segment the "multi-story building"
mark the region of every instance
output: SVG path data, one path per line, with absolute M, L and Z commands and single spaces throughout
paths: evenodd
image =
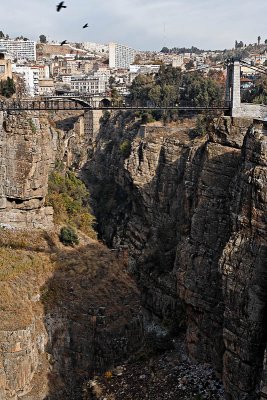
M 107 80 L 102 78 L 104 77 L 85 76 L 83 77 L 72 77 L 71 80 L 71 91 L 73 91 L 85 94 L 100 94 L 105 93 L 107 84 Z
M 11 54 L 12 54 L 13 58 L 19 60 L 28 60 L 35 61 L 36 59 L 36 42 L 28 40 L 11 40 L 1 39 L 0 42 L 1 47 L 2 47 L 6 48 L 7 52 Z
M 27 95 L 34 96 L 39 94 L 39 67 L 37 66 L 33 66 L 19 65 L 13 64 L 12 66 L 13 72 L 20 74 L 23 77 L 25 86 L 25 90 Z
M 12 78 L 12 66 L 10 58 L 9 60 L 6 54 L 6 49 L 1 49 L 0 47 L 0 81 L 3 80 L 7 80 L 7 78 Z
M 133 49 L 127 46 L 111 42 L 110 44 L 109 42 L 109 67 L 117 69 L 121 68 L 125 69 L 129 69 L 130 65 L 134 62 L 136 51 Z
M 55 92 L 55 87 L 53 79 L 40 79 L 39 82 L 39 95 L 53 95 Z
M 252 62 L 257 65 L 258 64 L 262 65 L 266 62 L 267 58 L 267 51 L 265 50 L 264 52 L 260 53 L 250 53 L 249 57 Z
M 34 96 L 35 92 L 34 81 L 34 76 L 32 68 L 28 66 L 22 65 L 13 65 L 12 68 L 14 73 L 20 74 L 22 77 L 24 82 L 25 90 L 25 94 L 32 96 Z
M 39 71 L 39 79 L 48 79 L 50 78 L 50 74 L 49 67 L 48 65 L 38 65 Z

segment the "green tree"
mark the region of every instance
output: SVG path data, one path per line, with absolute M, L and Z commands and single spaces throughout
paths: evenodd
M 114 76 L 110 76 L 109 81 L 109 86 L 111 89 L 115 86 L 116 80 Z
M 45 43 L 43 44 L 47 43 L 47 39 L 45 35 L 43 34 L 42 33 L 39 37 L 40 43 Z
M 259 79 L 256 80 L 255 85 L 252 89 L 248 89 L 242 92 L 242 101 L 250 103 L 263 104 L 267 105 L 267 76 L 262 75 Z
M 217 103 L 223 99 L 223 88 L 224 80 L 221 74 L 213 74 L 207 77 L 200 72 L 186 73 L 182 73 L 180 69 L 163 65 L 155 76 L 149 75 L 140 75 L 135 78 L 130 89 L 129 103 L 142 106 L 149 104 L 162 107 L 177 106 L 182 102 L 186 105 L 199 106 L 208 106 Z M 155 119 L 176 119 L 178 115 L 178 108 L 171 111 L 165 111 L 153 112 L 152 114 Z
M 169 47 L 168 49 L 165 45 L 161 50 L 161 51 L 159 52 L 164 53 L 166 54 L 170 52 Z
M 129 99 L 131 103 L 142 106 L 147 105 L 149 98 L 148 94 L 151 89 L 154 85 L 154 79 L 152 76 L 148 75 L 144 75 L 140 74 L 134 80 L 130 89 Z
M 115 106 L 119 104 L 123 100 L 122 97 L 118 91 L 114 86 L 111 90 L 111 100 L 112 102 Z
M 194 64 L 193 60 L 189 60 L 189 62 L 185 64 L 185 66 L 186 70 L 190 70 L 194 68 Z
M 16 90 L 15 85 L 13 79 L 12 79 L 8 77 L 7 80 L 1 81 L 0 82 L 0 94 L 5 97 L 9 98 L 14 94 Z

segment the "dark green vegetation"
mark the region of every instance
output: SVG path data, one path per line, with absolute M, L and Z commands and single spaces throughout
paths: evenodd
M 160 70 L 155 76 L 151 75 L 140 75 L 136 77 L 131 86 L 128 101 L 132 104 L 143 106 L 147 105 L 167 107 L 179 105 L 194 106 L 210 106 L 223 102 L 223 96 L 224 92 L 223 87 L 224 83 L 223 78 L 221 73 L 213 73 L 206 76 L 201 72 L 186 73 L 182 73 L 180 69 L 169 66 L 161 66 Z M 156 119 L 166 118 L 170 120 L 175 120 L 178 114 L 177 111 L 158 112 L 152 112 L 152 116 Z
M 39 37 L 40 43 L 45 43 L 43 44 L 47 43 L 47 39 L 45 35 L 43 34 L 42 33 Z
M 131 150 L 131 144 L 130 140 L 127 139 L 125 140 L 121 143 L 119 147 L 120 151 L 124 158 L 128 158 L 130 156 Z
M 162 54 L 163 53 L 174 53 L 178 54 L 191 53 L 200 54 L 204 52 L 205 50 L 198 49 L 197 47 L 193 46 L 191 48 L 187 48 L 183 47 L 181 48 L 175 47 L 170 49 L 165 46 L 161 49 Z
M 47 204 L 53 207 L 54 211 L 54 217 L 55 223 L 67 225 L 71 227 L 75 227 L 83 232 L 92 238 L 96 238 L 96 234 L 94 227 L 95 218 L 92 214 L 89 202 L 90 199 L 88 190 L 81 180 L 77 178 L 73 172 L 69 171 L 65 172 L 53 172 L 49 178 Z
M 71 246 L 79 244 L 79 240 L 77 235 L 75 231 L 72 227 L 62 227 L 60 231 L 59 239 L 63 244 L 68 246 L 69 245 Z
M 15 86 L 13 79 L 12 79 L 8 77 L 7 80 L 0 81 L 0 95 L 1 95 L 5 97 L 10 98 L 15 92 L 16 91 Z
M 266 75 L 261 77 L 255 81 L 255 85 L 253 88 L 247 89 L 242 92 L 242 101 L 244 102 L 260 104 L 267 104 L 267 77 Z

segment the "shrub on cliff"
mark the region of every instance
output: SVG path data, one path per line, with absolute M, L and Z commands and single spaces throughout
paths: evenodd
M 79 244 L 79 240 L 77 235 L 75 231 L 72 227 L 62 227 L 60 233 L 59 238 L 62 243 L 67 246 L 71 246 Z
M 69 171 L 65 172 L 54 172 L 49 176 L 48 191 L 48 195 L 46 201 L 47 205 L 53 206 L 54 212 L 54 219 L 56 224 L 65 224 L 76 227 L 92 238 L 96 238 L 96 233 L 93 226 L 94 226 L 95 219 L 92 213 L 89 202 L 90 198 L 89 192 L 83 182 L 75 176 L 74 172 Z
M 130 156 L 131 150 L 131 142 L 127 139 L 125 140 L 120 144 L 119 148 L 121 153 L 124 158 L 128 158 Z

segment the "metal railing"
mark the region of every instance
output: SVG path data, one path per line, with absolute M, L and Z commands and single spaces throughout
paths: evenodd
M 81 110 L 170 110 L 199 112 L 204 111 L 214 111 L 216 110 L 227 111 L 231 108 L 229 103 L 222 103 L 199 106 L 195 106 L 191 104 L 177 104 L 165 106 L 159 105 L 144 105 L 136 103 L 137 104 L 130 104 L 111 102 L 108 104 L 87 99 L 81 98 L 53 98 L 49 99 L 47 98 L 43 100 L 28 99 L 4 101 L 0 102 L 0 111 L 18 111 L 16 112 L 25 111 L 40 111 Z

